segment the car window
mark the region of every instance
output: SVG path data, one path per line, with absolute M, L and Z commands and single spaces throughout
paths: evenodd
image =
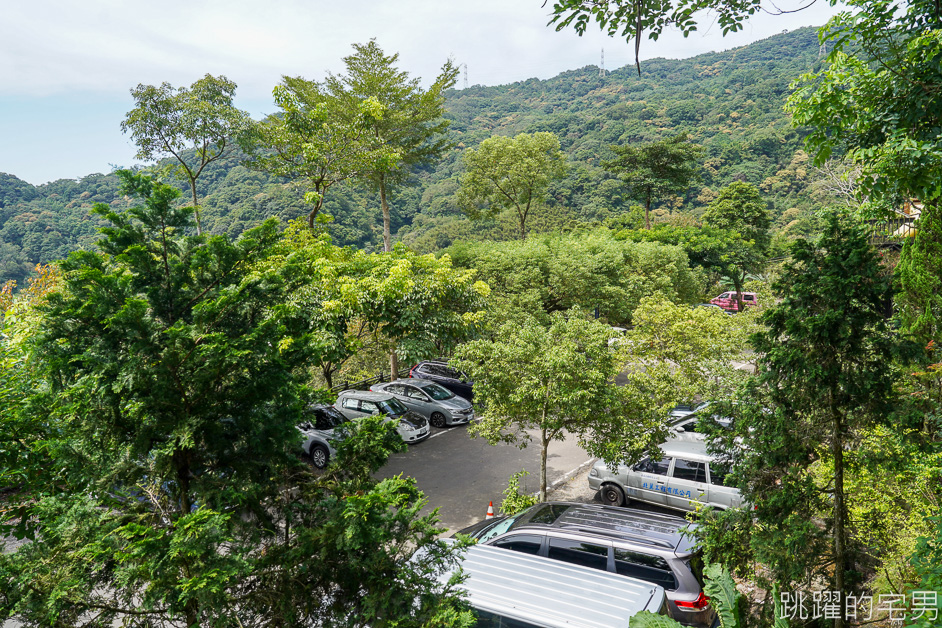
M 488 611 L 472 608 L 476 618 L 475 628 L 539 628 L 538 625 L 515 619 L 506 617 Z
M 411 386 L 406 386 L 402 388 L 404 393 L 407 397 L 421 400 L 425 400 L 425 396 L 416 388 Z
M 450 373 L 448 368 L 442 365 L 434 364 L 429 364 L 425 366 L 426 372 L 434 376 L 439 377 L 451 377 Z
M 374 413 L 378 412 L 377 406 L 373 401 L 360 400 L 360 404 L 359 407 L 360 411 L 368 413 Z
M 408 408 L 401 402 L 394 398 L 379 402 L 377 405 L 382 412 L 390 416 L 396 416 L 408 412 Z
M 348 409 L 359 410 L 359 404 L 358 400 L 351 398 L 345 397 L 342 401 L 342 407 Z
M 699 431 L 697 427 L 699 421 L 698 417 L 694 417 L 676 426 L 678 432 L 693 433 L 698 433 Z
M 516 521 L 524 513 L 519 513 L 519 514 L 502 519 L 499 520 L 489 528 L 488 528 L 475 537 L 481 542 L 485 541 L 490 538 L 500 535 L 509 530 Z
M 397 384 L 389 384 L 383 388 L 384 392 L 387 392 L 391 394 L 401 395 L 406 393 L 403 391 L 407 390 L 407 387 Z
M 716 462 L 712 462 L 709 464 L 710 476 L 710 483 L 714 485 L 726 486 L 730 486 L 726 481 L 728 470 L 725 466 Z
M 441 386 L 436 384 L 429 384 L 422 387 L 422 390 L 435 400 L 445 400 L 453 398 L 455 394 Z
M 527 534 L 514 534 L 501 538 L 493 543 L 494 546 L 534 555 L 538 555 L 542 543 L 543 537 L 539 535 Z
M 609 547 L 591 543 L 568 539 L 550 538 L 549 542 L 548 557 L 554 559 L 570 563 L 601 570 L 607 570 L 608 552 Z
M 670 465 L 670 458 L 666 457 L 659 461 L 655 461 L 649 458 L 645 458 L 634 466 L 632 470 L 659 475 L 667 475 Z
M 632 577 L 656 584 L 667 590 L 675 590 L 678 585 L 676 578 L 667 561 L 662 558 L 628 550 L 615 548 L 614 552 L 615 570 L 620 575 Z
M 570 505 L 552 504 L 548 504 L 541 507 L 528 519 L 528 523 L 551 524 L 553 523 L 568 510 L 572 507 Z
M 676 457 L 672 476 L 675 478 L 697 482 L 706 482 L 706 477 L 705 464 L 701 462 L 689 461 Z
M 313 409 L 314 426 L 319 430 L 327 430 L 332 429 L 348 421 L 339 411 L 332 407 L 326 407 L 324 408 L 317 408 Z

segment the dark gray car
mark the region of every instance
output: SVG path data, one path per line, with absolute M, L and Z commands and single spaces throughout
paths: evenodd
M 427 418 L 432 426 L 439 428 L 467 423 L 474 418 L 473 408 L 470 402 L 436 383 L 429 380 L 408 378 L 374 385 L 369 390 L 391 394 L 413 411 Z
M 485 520 L 460 531 L 484 544 L 594 568 L 646 581 L 663 587 L 667 595 L 670 615 L 684 625 L 710 628 L 716 620 L 716 615 L 703 591 L 702 560 L 693 540 L 684 530 L 695 530 L 696 526 L 679 517 L 652 512 L 580 503 L 548 502 L 539 504 L 513 516 Z

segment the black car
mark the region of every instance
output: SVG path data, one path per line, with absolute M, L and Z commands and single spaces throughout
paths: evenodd
M 412 368 L 409 377 L 430 380 L 473 403 L 473 384 L 466 374 L 450 366 L 445 361 L 423 361 Z

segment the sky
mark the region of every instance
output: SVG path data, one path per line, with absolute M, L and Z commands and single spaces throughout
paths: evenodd
M 275 110 L 270 92 L 284 74 L 320 80 L 328 73 L 343 73 L 343 57 L 352 53 L 351 45 L 374 39 L 387 54 L 399 52 L 399 67 L 429 85 L 449 57 L 466 66 L 456 85 L 460 90 L 467 75 L 468 85 L 500 85 L 533 78 L 546 79 L 565 71 L 600 65 L 603 48 L 605 68 L 610 70 L 634 63 L 633 46 L 619 38 L 607 38 L 593 24 L 583 38 L 570 29 L 559 33 L 548 25 L 553 0 L 490 0 L 164 0 L 155 3 L 138 0 L 13 0 L 3 3 L 4 34 L 0 41 L 0 170 L 36 185 L 58 179 L 72 179 L 136 164 L 134 143 L 120 131 L 120 124 L 134 103 L 129 91 L 138 84 L 186 86 L 206 74 L 224 75 L 238 84 L 235 105 L 259 119 Z M 655 41 L 642 40 L 641 58 L 681 58 L 738 47 L 796 27 L 821 25 L 838 10 L 819 0 L 808 9 L 785 15 L 758 14 L 738 33 L 724 37 L 710 15 L 701 18 L 699 31 L 685 39 L 675 31 Z

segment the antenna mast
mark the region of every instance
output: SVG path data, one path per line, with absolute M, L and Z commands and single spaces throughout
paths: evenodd
M 468 88 L 468 76 L 467 65 L 466 63 L 462 63 L 459 67 L 463 68 L 463 88 L 466 89 Z
M 604 77 L 606 74 L 604 63 L 604 46 L 601 50 L 601 63 L 599 71 L 599 77 Z

